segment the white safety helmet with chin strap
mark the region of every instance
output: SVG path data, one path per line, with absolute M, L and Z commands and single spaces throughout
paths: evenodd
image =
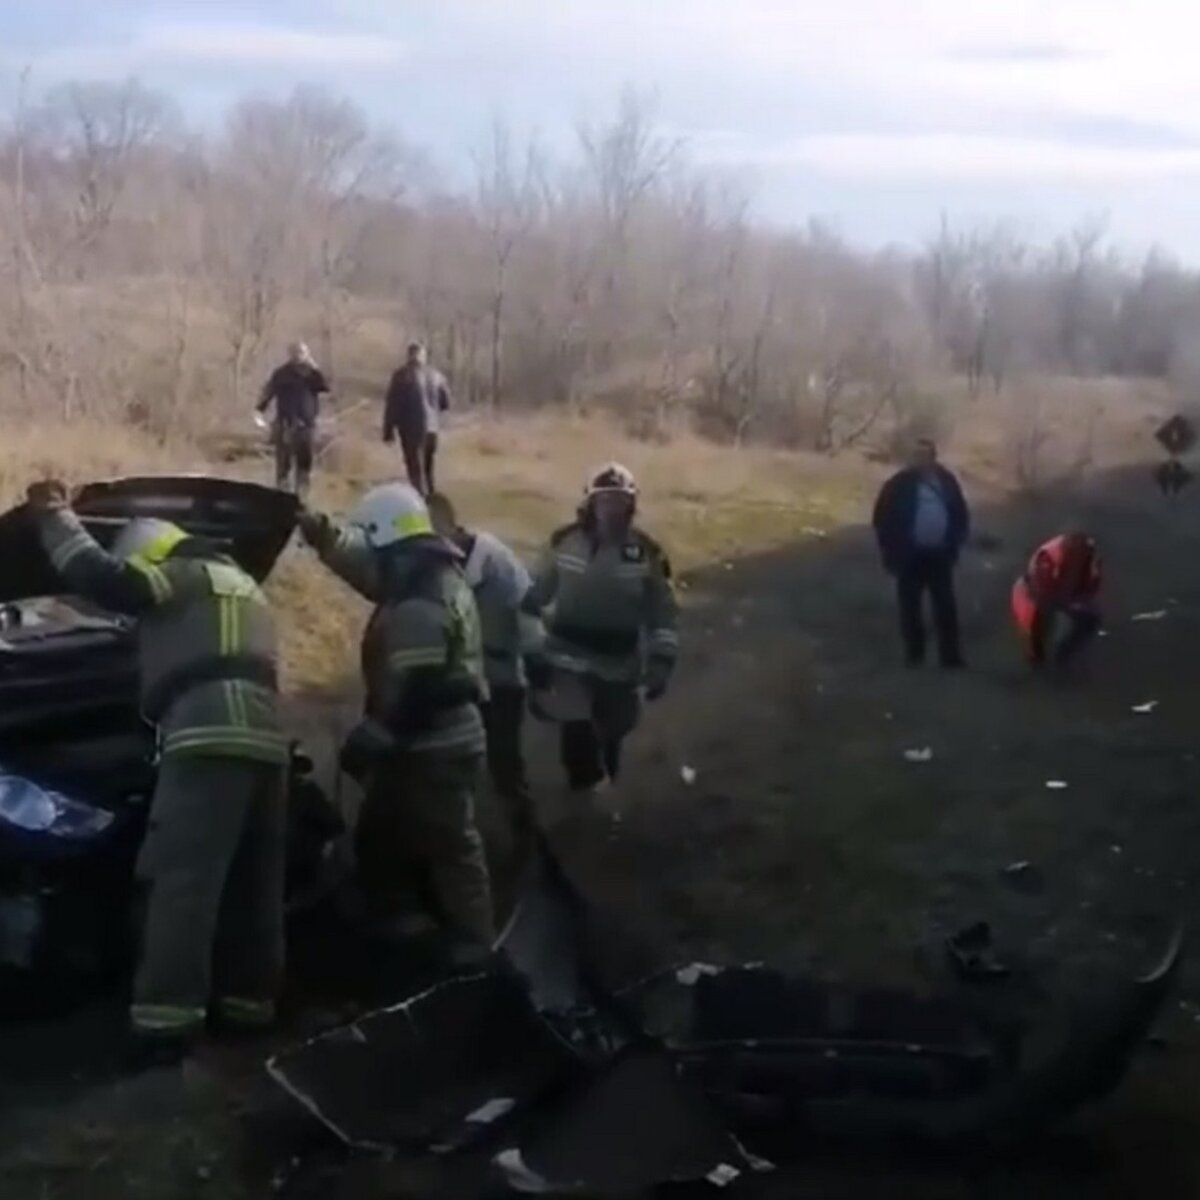
M 631 471 L 620 463 L 612 461 L 593 471 L 589 476 L 585 491 L 585 499 L 589 500 L 597 495 L 611 493 L 625 495 L 632 500 L 636 499 L 638 492 L 636 481 Z
M 426 503 L 415 489 L 407 484 L 392 483 L 379 486 L 366 493 L 349 517 L 349 523 L 364 532 L 371 546 L 381 550 L 410 538 L 434 533 Z
M 162 563 L 179 544 L 187 538 L 186 532 L 173 523 L 157 518 L 136 518 L 129 521 L 121 530 L 112 544 L 111 552 L 115 557 L 126 561 L 137 558 L 155 565 Z

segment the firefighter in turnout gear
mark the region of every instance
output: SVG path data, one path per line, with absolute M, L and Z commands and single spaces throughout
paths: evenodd
M 536 712 L 561 722 L 561 756 L 571 790 L 587 792 L 617 778 L 623 740 L 638 723 L 641 695 L 653 702 L 666 692 L 678 654 L 677 611 L 668 558 L 656 542 L 634 525 L 638 489 L 631 473 L 619 463 L 610 463 L 591 474 L 577 521 L 555 532 L 537 567 L 523 606 L 529 615 L 548 613 L 545 650 L 528 664 Z
M 494 933 L 490 882 L 473 806 L 486 750 L 480 705 L 487 698 L 480 624 L 474 599 L 463 573 L 461 551 L 434 533 L 426 504 L 410 485 L 396 483 L 376 487 L 363 498 L 345 527 L 322 515 L 306 513 L 300 518 L 303 535 L 330 569 L 376 605 L 362 639 L 362 665 L 366 692 L 364 716 L 343 745 L 342 768 L 364 786 L 365 796 L 355 839 L 360 881 L 375 918 L 402 929 L 416 891 L 432 899 L 436 915 L 450 937 L 454 956 L 468 959 L 489 948 Z
M 540 620 L 521 611 L 521 605 L 531 585 L 529 573 L 513 551 L 493 534 L 462 527 L 450 499 L 439 492 L 429 496 L 428 505 L 435 529 L 465 554 L 464 574 L 474 594 L 481 621 L 485 670 L 490 695 L 482 708 L 487 740 L 487 761 L 495 792 L 507 807 L 514 834 L 522 840 L 533 832 L 533 812 L 522 747 L 522 737 L 527 694 L 524 660 L 537 654 L 544 637 Z
M 144 944 L 129 1016 L 138 1047 L 178 1054 L 203 1029 L 208 1011 L 223 1024 L 250 1029 L 270 1026 L 283 973 L 286 769 L 290 751 L 277 712 L 276 640 L 273 616 L 258 585 L 215 545 L 161 520 L 134 519 L 122 529 L 109 552 L 99 547 L 71 510 L 63 485 L 50 481 L 30 485 L 27 498 L 51 561 L 70 587 L 107 608 L 137 616 L 141 706 L 144 717 L 157 726 L 161 763 L 137 875 L 149 886 Z

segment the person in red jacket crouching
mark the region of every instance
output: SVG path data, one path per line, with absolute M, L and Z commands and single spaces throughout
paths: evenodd
M 1028 660 L 1034 668 L 1043 667 L 1053 646 L 1056 629 L 1065 618 L 1069 627 L 1052 652 L 1055 665 L 1066 666 L 1097 634 L 1102 624 L 1097 602 L 1102 580 L 1101 560 L 1094 539 L 1084 532 L 1071 532 L 1051 538 L 1034 553 L 1023 576 L 1014 585 L 1012 596 L 1013 616 L 1024 641 Z

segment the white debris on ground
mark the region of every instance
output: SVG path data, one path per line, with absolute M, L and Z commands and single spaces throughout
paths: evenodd
M 682 781 L 685 785 L 690 786 L 696 782 L 697 776 L 697 772 L 693 767 L 685 765 L 681 767 L 680 774 Z
M 1066 790 L 1069 786 L 1066 781 L 1058 780 L 1048 780 L 1045 785 L 1048 790 Z
M 1144 703 L 1132 706 L 1131 711 L 1136 714 L 1143 715 L 1147 715 L 1153 713 L 1160 703 L 1156 700 L 1152 700 Z
M 490 1124 L 512 1111 L 516 1105 L 516 1101 L 511 1098 L 500 1097 L 490 1100 L 467 1116 L 466 1120 L 471 1123 L 480 1124 Z
M 1158 621 L 1163 619 L 1168 615 L 1167 610 L 1158 610 L 1154 611 L 1135 614 L 1131 619 L 1134 622 Z
M 699 963 L 693 963 L 678 970 L 675 975 L 677 982 L 686 987 L 694 987 L 703 976 L 715 976 L 721 973 L 721 968 L 711 964 Z
M 933 751 L 931 747 L 909 749 L 904 752 L 904 757 L 907 761 L 915 763 L 920 763 L 932 761 L 933 757 Z

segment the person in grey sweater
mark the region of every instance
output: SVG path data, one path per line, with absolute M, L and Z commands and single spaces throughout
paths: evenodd
M 541 621 L 520 611 L 521 602 L 530 588 L 530 575 L 515 553 L 502 541 L 490 533 L 468 529 L 461 525 L 451 500 L 442 493 L 432 493 L 427 502 L 434 529 L 465 554 L 465 573 L 476 600 L 482 627 L 485 668 L 489 697 L 482 707 L 486 731 L 489 770 L 496 792 L 507 806 L 514 831 L 522 839 L 533 832 L 534 818 L 522 748 L 523 724 L 527 698 L 527 682 L 523 660 L 540 647 L 543 635 Z
M 408 348 L 406 363 L 392 375 L 385 402 L 383 441 L 388 444 L 399 439 L 409 481 L 423 496 L 429 496 L 435 489 L 435 463 L 439 439 L 440 417 L 450 406 L 449 384 L 441 373 L 427 364 L 424 346 L 413 342 Z

